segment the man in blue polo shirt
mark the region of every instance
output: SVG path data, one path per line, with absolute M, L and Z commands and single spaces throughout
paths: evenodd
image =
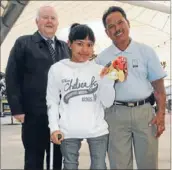
M 136 161 L 138 169 L 157 169 L 158 155 L 158 137 L 162 134 L 165 129 L 165 103 L 166 97 L 163 79 L 166 75 L 162 68 L 159 60 L 156 54 L 152 48 L 146 45 L 136 42 L 129 37 L 130 24 L 127 18 L 125 11 L 121 7 L 111 6 L 104 14 L 102 18 L 106 33 L 113 43 L 100 54 L 96 57 L 96 62 L 104 66 L 119 56 L 123 56 L 127 58 L 128 72 L 127 79 L 123 82 L 116 83 L 114 87 L 116 91 L 116 98 L 112 107 L 106 110 L 106 119 L 109 125 L 110 134 L 109 139 L 109 146 L 108 153 L 111 169 L 133 169 L 133 157 L 132 152 L 134 146 Z M 153 90 L 156 95 L 156 101 L 158 109 L 156 113 L 152 106 L 154 101 Z

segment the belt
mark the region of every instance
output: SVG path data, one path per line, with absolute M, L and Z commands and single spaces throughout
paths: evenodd
M 133 102 L 128 102 L 118 101 L 114 101 L 114 105 L 123 105 L 129 107 L 134 107 L 138 106 L 143 105 L 150 102 L 150 97 L 149 97 L 144 100 Z

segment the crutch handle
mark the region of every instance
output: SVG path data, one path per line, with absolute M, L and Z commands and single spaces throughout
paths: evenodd
M 62 135 L 60 134 L 57 135 L 58 140 L 60 140 L 62 137 Z

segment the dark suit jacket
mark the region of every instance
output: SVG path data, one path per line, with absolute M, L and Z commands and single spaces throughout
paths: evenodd
M 16 41 L 10 53 L 7 65 L 6 72 L 6 82 L 7 98 L 13 115 L 18 114 L 46 114 L 47 109 L 46 104 L 46 92 L 48 72 L 50 67 L 53 63 L 53 60 L 51 56 L 47 45 L 45 41 L 38 32 L 37 32 L 32 35 L 28 35 L 19 37 Z M 56 61 L 58 61 L 65 58 L 69 58 L 69 51 L 68 47 L 66 43 L 55 38 L 56 57 Z

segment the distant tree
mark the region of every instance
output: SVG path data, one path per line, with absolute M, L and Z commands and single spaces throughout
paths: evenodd
M 161 64 L 164 70 L 166 67 L 167 66 L 166 61 L 162 61 Z
M 6 97 L 6 87 L 5 78 L 5 74 L 1 72 L 0 73 L 0 99 L 2 97 Z

